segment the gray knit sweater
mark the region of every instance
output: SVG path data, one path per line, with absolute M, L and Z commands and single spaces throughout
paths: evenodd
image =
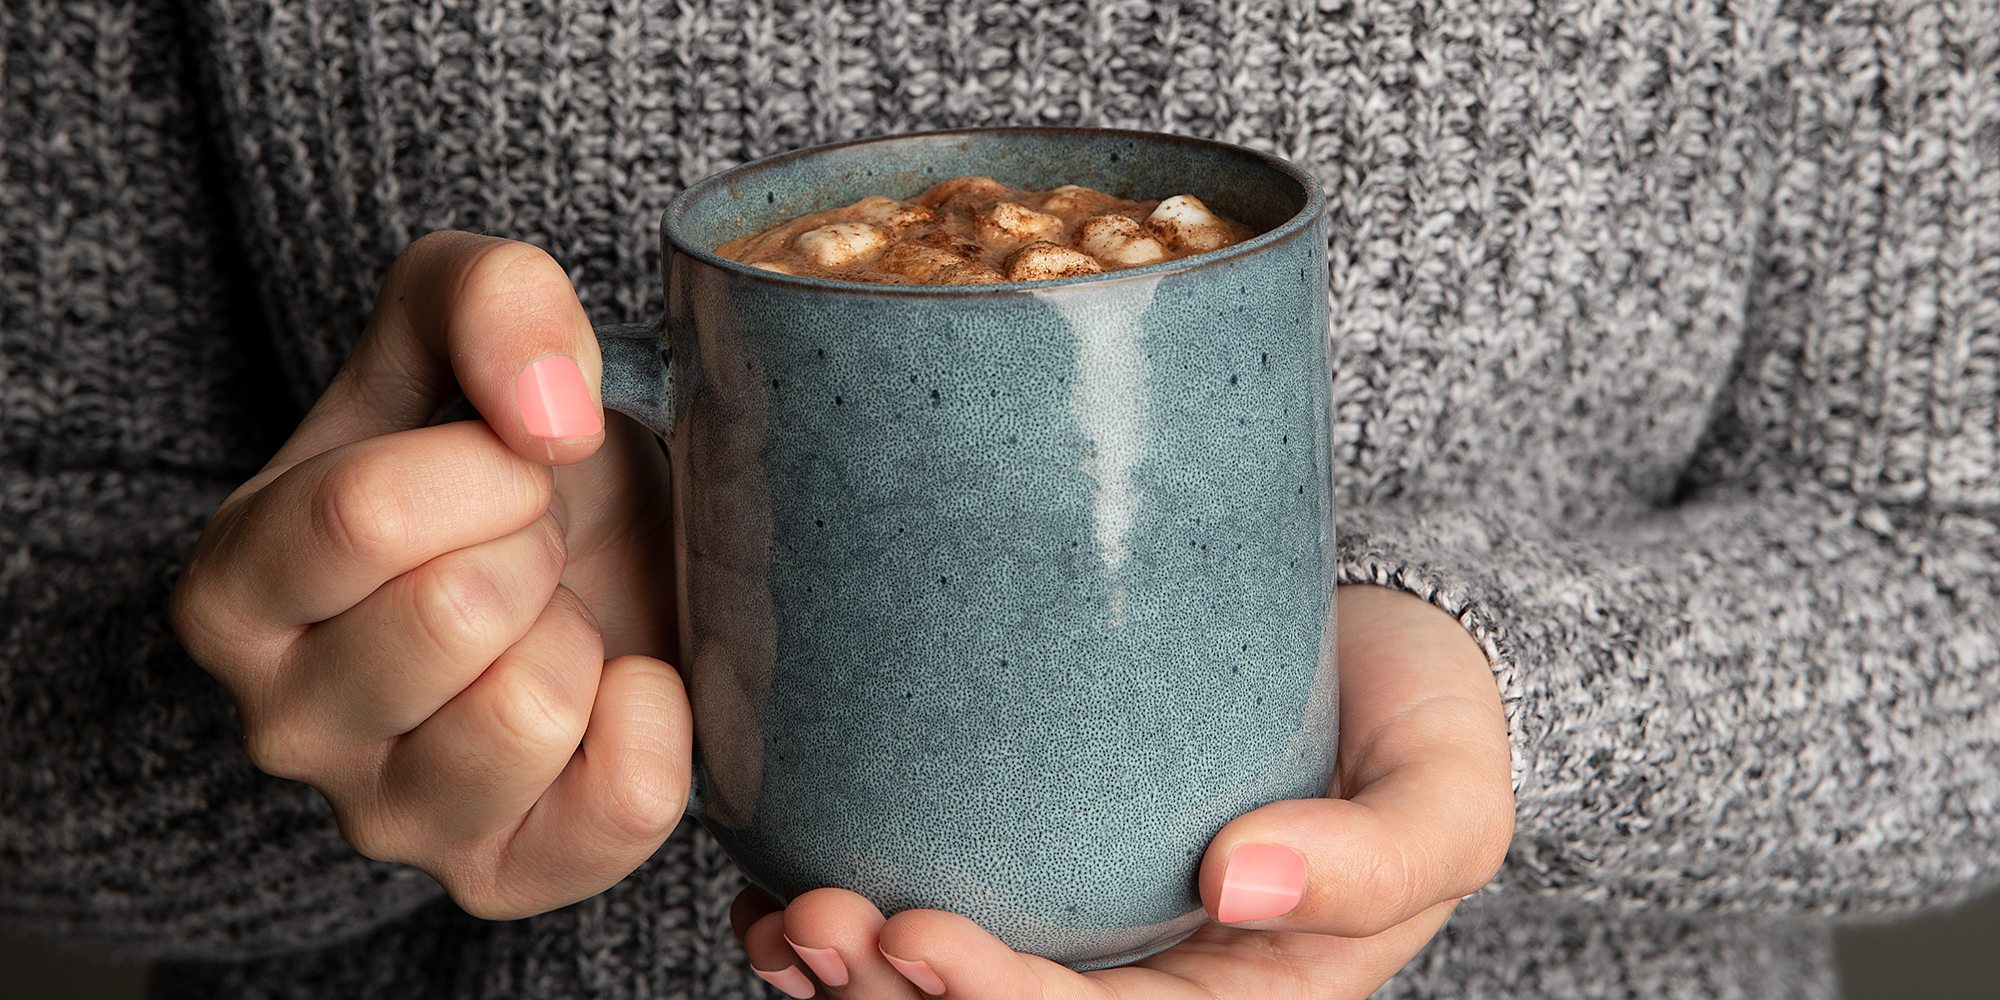
M 9 0 L 0 24 L 0 925 L 162 960 L 156 990 L 167 997 L 759 997 L 724 917 L 739 877 L 691 822 L 639 872 L 599 897 L 535 919 L 495 925 L 464 916 L 422 875 L 357 857 L 310 788 L 260 776 L 242 758 L 229 702 L 173 642 L 161 611 L 180 559 L 217 501 L 267 457 L 349 350 L 396 250 L 427 229 L 474 227 L 540 243 L 567 264 L 595 320 L 644 319 L 660 309 L 654 219 L 683 184 L 749 157 L 860 134 L 984 123 L 1108 123 L 1223 137 L 1288 156 L 1319 172 L 1330 193 L 1342 576 L 1416 591 L 1456 615 L 1489 653 L 1510 724 L 1520 824 L 1506 867 L 1381 994 L 1388 997 L 1828 997 L 1830 924 L 1955 901 L 2000 877 L 2000 4 L 1891 2 L 1228 0 L 992 3 L 627 0 Z

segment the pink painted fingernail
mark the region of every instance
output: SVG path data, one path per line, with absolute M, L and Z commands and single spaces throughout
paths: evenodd
M 550 356 L 528 365 L 518 374 L 516 386 L 517 401 L 528 433 L 535 437 L 548 440 L 588 437 L 602 429 L 602 418 L 581 371 L 573 359 L 561 356 Z
M 889 954 L 878 946 L 884 956 L 904 977 L 928 995 L 941 997 L 946 991 L 945 984 L 926 962 L 901 959 Z
M 849 973 L 840 955 L 833 948 L 810 948 L 799 944 L 786 936 L 786 941 L 821 981 L 831 987 L 845 986 L 849 980 Z
M 788 966 L 782 970 L 771 973 L 751 966 L 751 971 L 778 989 L 797 1000 L 805 1000 L 814 996 L 816 991 L 809 979 L 796 966 Z
M 1250 844 L 1238 848 L 1231 854 L 1226 866 L 1216 917 L 1219 922 L 1228 923 L 1269 919 L 1284 915 L 1296 907 L 1303 894 L 1306 878 L 1305 860 L 1294 851 L 1278 845 Z

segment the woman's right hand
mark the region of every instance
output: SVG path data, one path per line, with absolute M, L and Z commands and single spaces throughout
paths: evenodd
M 678 673 L 662 660 L 673 632 L 664 510 L 665 463 L 649 434 L 620 417 L 607 426 L 597 397 L 601 366 L 593 333 L 563 269 L 537 247 L 490 237 L 446 231 L 415 241 L 391 268 L 360 344 L 290 439 L 264 469 L 225 500 L 203 534 L 172 597 L 172 623 L 189 652 L 235 696 L 250 759 L 265 772 L 310 783 L 330 801 L 344 835 L 361 854 L 425 869 L 470 913 L 495 919 L 526 916 L 585 898 L 616 883 L 653 853 L 678 823 L 689 788 L 691 717 Z M 435 411 L 462 391 L 486 419 L 427 426 Z

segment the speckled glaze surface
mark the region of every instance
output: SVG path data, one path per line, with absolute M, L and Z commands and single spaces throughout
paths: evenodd
M 1313 182 L 1275 160 L 1231 146 L 1147 133 L 1000 129 L 896 137 L 788 154 L 715 176 L 681 195 L 666 212 L 668 317 L 653 328 L 606 329 L 606 400 L 667 437 L 674 476 L 683 627 L 681 657 L 696 717 L 697 814 L 754 882 L 783 899 L 827 884 L 859 890 L 888 912 L 930 906 L 967 914 L 1014 946 L 1086 970 L 1132 961 L 1179 941 L 1204 921 L 1194 877 L 1205 844 L 1230 818 L 1275 799 L 1325 794 L 1331 782 L 1337 723 L 1323 220 Z M 968 173 L 1031 189 L 1078 182 L 1132 198 L 1190 192 L 1267 233 L 1225 252 L 1097 277 L 1031 285 L 902 288 L 776 276 L 714 257 L 707 248 L 780 219 L 879 193 L 906 198 L 939 179 Z

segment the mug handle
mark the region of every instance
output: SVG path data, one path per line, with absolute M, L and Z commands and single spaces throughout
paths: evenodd
M 601 393 L 604 407 L 629 417 L 651 431 L 665 449 L 672 437 L 676 398 L 672 348 L 665 334 L 665 317 L 649 323 L 611 324 L 595 327 L 602 360 Z M 699 753 L 691 753 L 689 795 L 683 817 L 691 817 L 697 814 L 700 788 Z
M 606 324 L 595 328 L 602 361 L 601 395 L 604 407 L 629 417 L 651 431 L 665 449 L 671 440 L 676 398 L 672 351 L 665 334 L 665 317 L 646 323 Z M 432 424 L 483 419 L 462 395 L 433 417 Z M 684 817 L 696 816 L 700 791 L 699 756 L 696 752 L 690 759 L 690 789 Z
M 603 405 L 638 422 L 653 432 L 664 444 L 671 438 L 674 415 L 674 387 L 670 372 L 672 361 L 663 318 L 649 323 L 608 324 L 595 328 L 603 364 L 601 386 Z
M 664 318 L 647 323 L 606 324 L 595 328 L 602 361 L 601 393 L 604 406 L 639 422 L 653 432 L 664 444 L 670 439 L 674 407 L 674 388 L 669 373 L 672 354 L 665 337 Z M 462 394 L 439 411 L 430 425 L 483 418 Z

